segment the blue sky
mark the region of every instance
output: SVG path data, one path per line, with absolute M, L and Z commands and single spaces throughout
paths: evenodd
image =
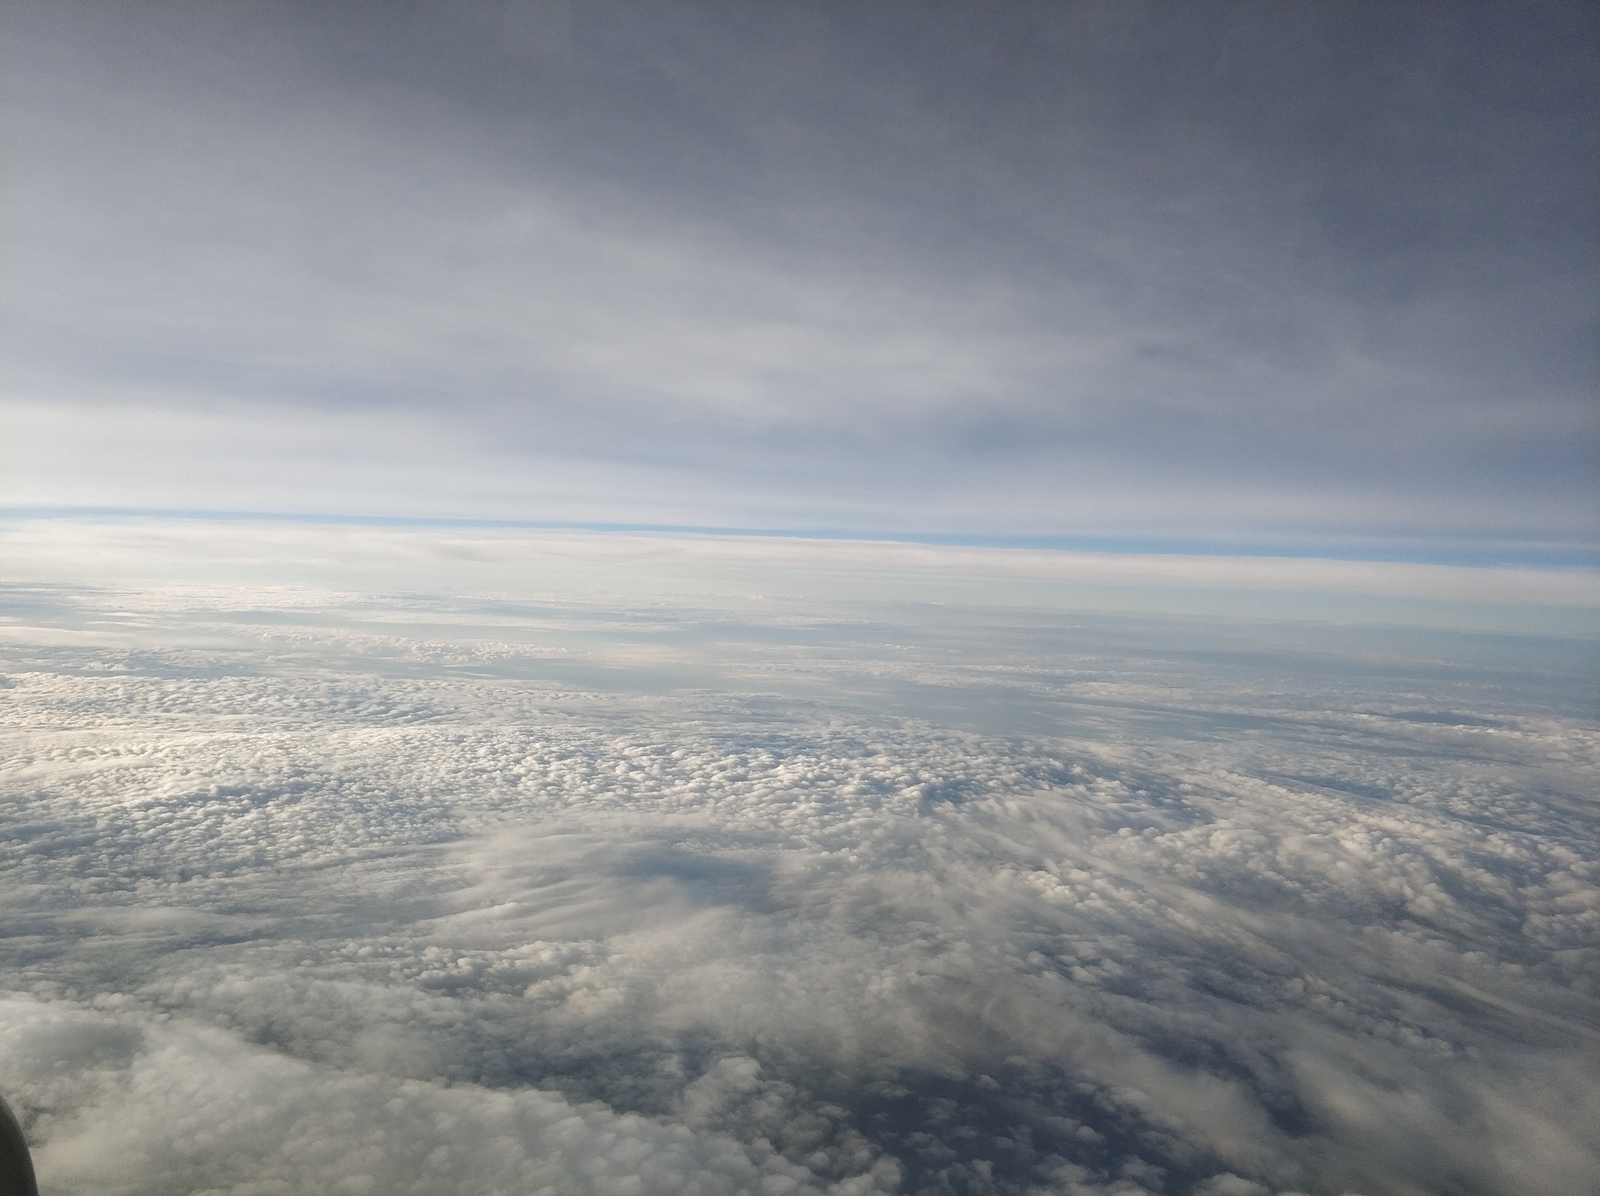
M 302 512 L 988 537 L 1483 561 L 1592 560 L 1596 536 L 1596 11 L 1592 5 L 497 5 L 9 5 L 6 12 L 4 124 L 5 506 Z

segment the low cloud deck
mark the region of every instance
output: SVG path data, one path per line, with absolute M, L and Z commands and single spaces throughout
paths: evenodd
M 1600 1176 L 1585 1130 L 1596 1113 L 1582 1058 L 1595 1047 L 1592 645 L 1398 633 L 1240 630 L 1237 624 L 867 603 L 805 614 L 797 605 L 478 601 L 187 588 L 36 589 L 7 604 L 2 1076 L 33 1138 L 44 1191 L 823 1191 L 1143 1193 L 1390 1192 L 1575 1193 Z

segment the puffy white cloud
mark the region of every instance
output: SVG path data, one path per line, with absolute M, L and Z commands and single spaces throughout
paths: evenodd
M 33 590 L 8 632 L 3 911 L 8 937 L 4 1083 L 38 1144 L 48 1191 L 666 1191 L 1193 1192 L 1574 1192 L 1600 1173 L 1583 1131 L 1595 1113 L 1580 1057 L 1592 1049 L 1595 881 L 1590 784 L 1600 738 L 1559 673 L 1430 655 L 1239 652 L 1225 628 L 1020 620 L 1014 613 L 963 611 L 941 622 L 881 605 L 805 618 L 692 607 L 374 599 Z
M 46 1113 L 37 1166 L 50 1188 L 128 1193 L 149 1190 L 245 1193 L 325 1193 L 481 1191 L 616 1193 L 783 1193 L 819 1190 L 815 1176 L 773 1151 L 751 1151 L 728 1138 L 527 1089 L 509 1092 L 332 1070 L 254 1046 L 217 1030 L 165 1018 L 133 1023 L 78 1006 L 12 1001 L 5 1003 L 5 1036 L 23 1045 L 7 1055 L 10 1082 L 29 1102 L 65 1104 L 69 1113 Z M 876 1175 L 836 1188 L 840 1193 L 869 1191 Z

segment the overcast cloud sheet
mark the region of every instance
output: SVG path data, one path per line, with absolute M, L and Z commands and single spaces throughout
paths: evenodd
M 753 3 L 11 3 L 0 53 L 6 421 L 0 500 L 9 505 L 460 515 L 721 526 L 1102 537 L 1593 562 L 1597 535 L 1596 280 L 1600 275 L 1600 21 L 1592 4 Z

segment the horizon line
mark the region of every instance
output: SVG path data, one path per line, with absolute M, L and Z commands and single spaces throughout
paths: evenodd
M 606 521 L 518 519 L 486 516 L 390 515 L 348 513 L 137 507 L 0 505 L 0 521 L 55 519 L 163 519 L 208 522 L 256 522 L 391 527 L 475 528 L 541 531 L 575 531 L 605 534 L 677 535 L 895 543 L 937 546 L 1134 555 L 1244 557 L 1446 565 L 1461 567 L 1541 568 L 1559 570 L 1600 570 L 1600 545 L 1586 550 L 1565 545 L 1530 547 L 1494 542 L 1488 547 L 1379 548 L 1368 538 L 1362 547 L 1342 549 L 1329 545 L 1295 545 L 1174 537 L 893 531 L 876 529 L 763 527 Z

